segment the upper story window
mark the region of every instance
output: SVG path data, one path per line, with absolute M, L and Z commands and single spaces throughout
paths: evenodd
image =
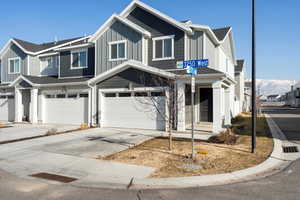
M 111 42 L 109 44 L 109 60 L 112 61 L 124 60 L 127 59 L 127 41 L 125 40 L 121 41 L 119 41 Z
M 153 38 L 153 60 L 165 60 L 174 59 L 174 35 L 170 36 L 165 36 L 161 37 Z
M 52 56 L 50 57 L 46 57 L 40 58 L 41 62 L 41 67 L 42 69 L 47 68 L 57 68 L 58 66 L 58 57 L 56 56 Z
M 72 51 L 71 54 L 71 69 L 78 69 L 87 68 L 88 66 L 87 67 L 88 61 L 87 62 L 88 55 L 87 50 L 75 50 L 77 51 Z
M 8 60 L 9 64 L 9 73 L 12 74 L 20 73 L 21 71 L 21 60 L 18 56 L 18 58 L 11 58 Z

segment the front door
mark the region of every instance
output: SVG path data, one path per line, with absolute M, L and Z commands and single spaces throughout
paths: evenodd
M 22 92 L 22 102 L 23 112 L 22 121 L 28 121 L 29 123 L 30 117 L 30 107 L 31 97 L 31 93 L 30 89 L 23 89 Z
M 213 122 L 213 93 L 212 88 L 200 88 L 200 121 L 207 122 Z

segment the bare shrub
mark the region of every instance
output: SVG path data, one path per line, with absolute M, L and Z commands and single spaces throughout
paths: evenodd
M 52 128 L 48 130 L 46 134 L 47 136 L 52 135 L 58 134 L 57 133 L 58 130 L 56 128 Z
M 236 144 L 237 140 L 238 140 L 239 136 L 235 135 L 232 131 L 231 129 L 226 129 L 228 130 L 224 131 L 217 135 L 213 136 L 212 136 L 207 140 L 211 143 L 224 144 L 232 145 Z

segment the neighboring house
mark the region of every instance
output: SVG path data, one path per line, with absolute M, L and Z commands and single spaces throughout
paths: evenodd
M 267 98 L 267 102 L 279 102 L 281 96 L 279 94 L 275 94 L 273 95 L 268 95 Z
M 285 97 L 286 101 L 285 101 L 287 106 L 288 105 L 292 107 L 300 107 L 300 82 L 291 86 L 291 90 L 290 92 L 286 93 Z
M 245 96 L 244 92 L 245 84 L 245 61 L 243 60 L 237 60 L 237 64 L 235 67 L 235 79 L 236 83 L 235 88 L 235 95 L 236 99 L 235 100 L 236 108 L 235 113 L 237 114 L 246 110 L 242 108 L 244 108 L 245 100 Z
M 244 86 L 244 96 L 243 111 L 246 112 L 250 112 L 251 110 L 252 105 L 251 101 L 252 91 L 252 82 L 250 81 L 245 81 Z
M 267 96 L 263 95 L 260 95 L 259 98 L 260 102 L 267 102 Z
M 165 130 L 167 125 L 160 113 L 168 115 L 167 102 L 170 95 L 163 84 L 158 84 L 159 80 L 173 81 L 177 100 L 174 128 L 183 132 L 191 122 L 190 114 L 191 108 L 190 76 L 183 69 L 177 68 L 177 61 L 209 58 L 209 68 L 200 68 L 196 77 L 195 110 L 195 122 L 204 122 L 211 123 L 213 132 L 218 134 L 225 126 L 230 125 L 233 116 L 244 109 L 245 103 L 243 79 L 244 62 L 236 61 L 234 48 L 234 41 L 231 27 L 215 29 L 202 25 L 194 24 L 190 21 L 180 22 L 141 2 L 135 0 L 118 15 L 114 14 L 91 36 L 38 45 L 20 40 L 11 39 L 1 51 L 0 120 L 6 120 L 19 122 L 26 121 L 33 123 L 53 123 L 76 124 L 86 123 L 103 127 L 117 127 Z M 151 96 L 159 101 L 159 112 L 148 104 L 141 103 Z

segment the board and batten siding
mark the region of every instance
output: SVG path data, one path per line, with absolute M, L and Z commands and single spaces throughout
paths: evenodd
M 233 59 L 232 50 L 230 39 L 230 34 L 221 45 L 222 46 L 224 50 L 226 55 L 234 62 Z
M 209 59 L 209 66 L 212 68 L 218 69 L 216 68 L 218 68 L 217 59 L 217 50 L 213 42 L 210 38 L 210 37 L 206 35 L 205 44 L 205 58 Z
M 175 35 L 174 42 L 174 59 L 170 60 L 153 61 L 153 39 L 148 40 L 148 61 L 149 65 L 155 67 L 163 69 L 169 69 L 176 68 L 176 61 L 184 61 L 184 32 L 181 30 L 146 11 L 141 8 L 137 7 L 127 16 L 127 20 L 128 19 L 151 33 L 152 38 L 164 36 Z
M 28 57 L 27 54 L 22 51 L 19 47 L 12 43 L 11 44 L 8 48 L 9 48 L 2 57 L 1 60 L 1 82 L 4 83 L 9 82 L 13 82 L 20 74 L 27 75 L 28 72 L 27 67 L 28 63 L 27 62 Z M 21 68 L 20 73 L 16 74 L 9 74 L 9 64 L 8 60 L 11 58 L 17 58 L 15 57 L 20 57 L 21 59 Z
M 28 61 L 29 65 L 29 74 L 32 76 L 39 76 L 40 74 L 40 65 L 39 58 L 36 56 L 28 56 L 29 62 Z
M 187 45 L 189 53 L 189 59 L 193 60 L 194 59 L 203 59 L 203 41 L 204 37 L 203 36 L 203 32 L 201 31 L 196 31 L 195 30 L 194 35 L 188 37 L 188 45 Z
M 100 74 L 113 68 L 119 65 L 127 60 L 134 60 L 142 62 L 142 35 L 126 25 L 116 20 L 102 36 L 97 39 L 96 44 L 97 62 L 96 67 L 96 74 Z M 109 42 L 117 41 L 121 41 L 126 39 L 127 43 L 127 59 L 118 61 L 109 61 Z

